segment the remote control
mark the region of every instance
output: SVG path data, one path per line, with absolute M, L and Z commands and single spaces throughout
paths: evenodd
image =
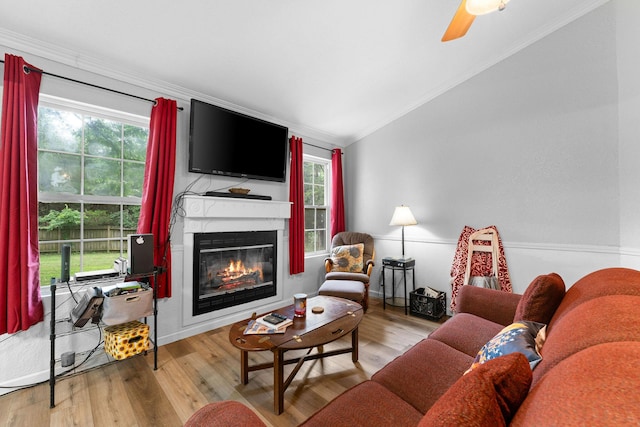
M 264 317 L 264 321 L 272 324 L 276 325 L 283 322 L 287 320 L 287 317 L 278 313 L 272 313 Z

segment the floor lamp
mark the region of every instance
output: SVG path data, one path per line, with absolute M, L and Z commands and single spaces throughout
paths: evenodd
M 404 242 L 404 227 L 418 224 L 410 209 L 408 206 L 401 205 L 395 208 L 391 221 L 389 225 L 394 226 L 402 226 L 402 259 L 406 258 L 405 257 Z

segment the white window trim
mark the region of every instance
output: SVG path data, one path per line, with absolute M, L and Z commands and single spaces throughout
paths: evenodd
M 107 119 L 115 120 L 132 125 L 148 127 L 150 118 L 147 116 L 143 116 L 112 109 L 95 105 L 44 94 L 39 94 L 39 105 L 54 108 L 58 108 L 74 112 L 81 114 L 85 114 L 89 113 L 96 117 Z
M 326 240 L 325 244 L 327 249 L 322 251 L 305 252 L 305 258 L 310 258 L 322 256 L 326 256 L 329 252 L 330 246 L 330 235 L 331 207 L 331 178 L 332 174 L 331 165 L 331 159 L 305 154 L 303 154 L 303 163 L 306 161 L 325 164 L 325 205 L 322 205 L 327 208 L 326 227 Z

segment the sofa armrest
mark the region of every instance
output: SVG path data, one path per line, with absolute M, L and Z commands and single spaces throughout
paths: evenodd
M 242 403 L 235 401 L 221 401 L 209 403 L 194 413 L 186 422 L 184 427 L 266 427 L 265 423 L 250 409 Z
M 513 323 L 514 317 L 518 303 L 522 295 L 490 289 L 466 285 L 459 288 L 456 307 L 456 313 L 467 313 L 476 315 L 483 318 L 506 326 Z

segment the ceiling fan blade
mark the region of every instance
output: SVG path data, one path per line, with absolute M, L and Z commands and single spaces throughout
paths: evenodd
M 475 15 L 469 14 L 466 9 L 466 0 L 462 0 L 451 22 L 442 38 L 442 42 L 444 42 L 459 38 L 465 35 L 468 30 L 475 19 Z

